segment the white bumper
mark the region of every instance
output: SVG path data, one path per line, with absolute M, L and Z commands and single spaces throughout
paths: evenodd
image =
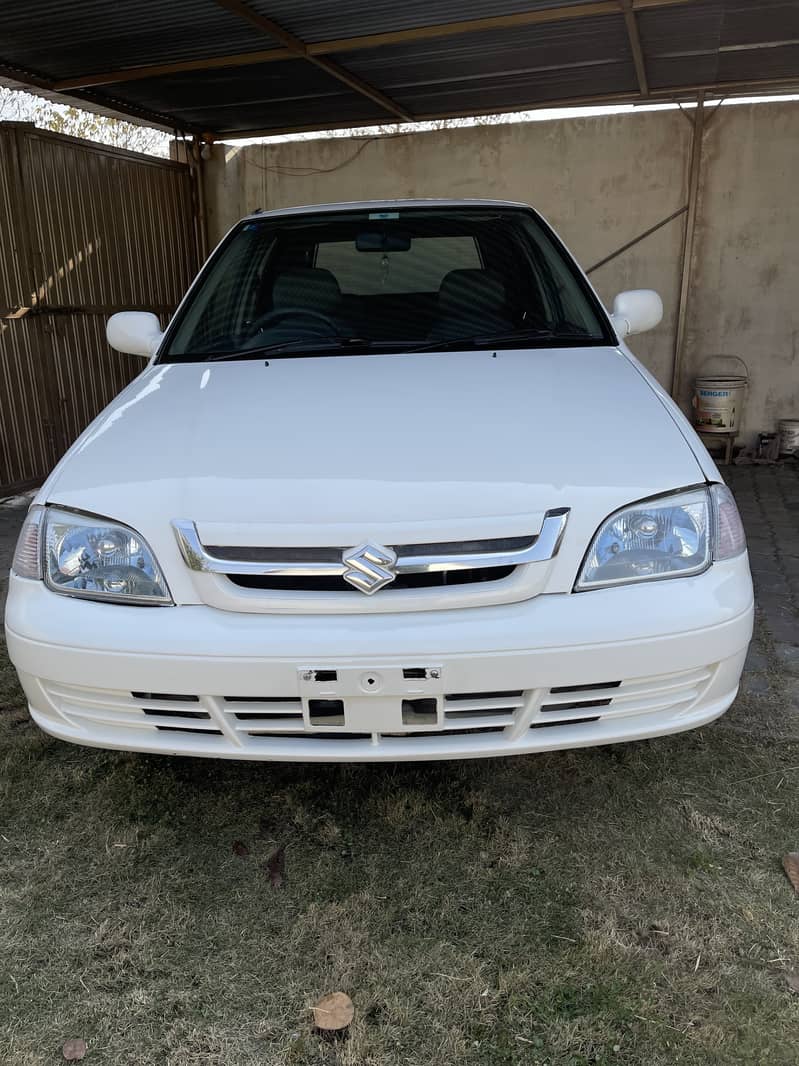
M 40 583 L 12 577 L 6 616 L 7 643 L 37 723 L 54 736 L 77 743 L 124 750 L 230 758 L 317 762 L 419 760 L 507 755 L 641 739 L 698 727 L 723 714 L 735 697 L 752 628 L 752 593 L 747 558 L 716 564 L 700 577 L 568 595 L 544 595 L 513 605 L 398 615 L 301 616 L 238 614 L 203 606 L 136 608 L 85 602 L 51 593 Z

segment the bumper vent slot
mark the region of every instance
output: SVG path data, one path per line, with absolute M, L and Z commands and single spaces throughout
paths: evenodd
M 199 702 L 199 697 L 195 695 L 183 695 L 143 692 L 135 691 L 130 694 L 136 699 L 141 700 L 171 702 Z
M 511 691 L 494 691 L 479 693 L 465 693 L 451 694 L 444 697 L 444 719 L 446 723 L 464 722 L 463 731 L 502 729 L 513 723 L 517 711 L 524 706 L 525 694 L 521 689 Z
M 222 731 L 214 726 L 209 713 L 202 709 L 185 709 L 185 704 L 199 704 L 199 697 L 195 695 L 137 692 L 131 692 L 131 696 L 136 700 L 141 700 L 143 704 L 140 709 L 146 717 L 153 720 L 152 725 L 160 732 L 175 732 L 191 734 L 200 734 L 222 736 Z M 195 726 L 195 722 L 208 723 Z M 174 709 L 171 704 L 177 705 Z
M 531 729 L 560 725 L 571 726 L 612 718 L 624 717 L 670 709 L 686 709 L 700 698 L 713 674 L 713 667 L 707 667 L 677 673 L 627 681 L 619 681 L 552 687 L 543 698 L 539 713 L 531 723 Z M 604 709 L 602 714 L 589 713 L 600 708 Z
M 249 697 L 225 696 L 222 705 L 223 711 L 232 723 L 236 732 L 253 738 L 265 736 L 280 737 L 308 735 L 303 732 L 303 716 L 301 699 L 294 697 L 255 696 Z

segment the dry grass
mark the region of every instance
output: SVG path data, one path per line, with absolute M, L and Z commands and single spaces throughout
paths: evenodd
M 780 868 L 781 855 L 798 846 L 799 747 L 720 728 L 648 743 L 503 761 L 347 768 L 231 763 L 131 756 L 71 747 L 49 739 L 27 722 L 12 674 L 0 651 L 0 1062 L 14 1066 L 57 1064 L 64 1039 L 81 1035 L 89 1044 L 86 1066 L 251 1066 L 408 1066 L 530 1064 L 795 1064 L 799 1001 L 785 977 L 799 962 L 799 904 Z M 338 988 L 353 996 L 357 1016 L 347 1041 L 326 1043 L 312 1033 L 310 1006 L 321 994 Z M 271 890 L 262 864 L 277 844 L 287 842 L 287 887 Z M 768 712 L 769 706 L 742 703 L 731 724 Z M 233 840 L 248 842 L 249 858 L 233 855 Z

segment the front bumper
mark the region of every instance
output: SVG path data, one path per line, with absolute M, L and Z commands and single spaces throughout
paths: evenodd
M 746 556 L 716 565 L 699 577 L 569 595 L 543 595 L 522 603 L 464 610 L 374 616 L 282 616 L 229 613 L 205 606 L 138 608 L 85 602 L 51 593 L 39 583 L 12 576 L 6 618 L 7 642 L 37 724 L 54 736 L 77 743 L 124 750 L 245 759 L 324 762 L 422 760 L 507 755 L 641 739 L 695 728 L 721 715 L 735 697 L 752 628 L 752 590 Z

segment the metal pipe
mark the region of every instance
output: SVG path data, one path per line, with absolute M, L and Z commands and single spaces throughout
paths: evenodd
M 700 92 L 695 113 L 692 141 L 688 197 L 688 207 L 683 245 L 681 268 L 681 282 L 678 307 L 671 394 L 675 400 L 679 400 L 685 345 L 686 327 L 691 281 L 702 157 L 705 111 L 705 92 Z
M 685 205 L 668 216 L 591 266 L 587 268 L 585 272 L 589 275 L 594 271 L 614 259 L 663 227 L 681 215 L 688 211 L 688 205 Z

